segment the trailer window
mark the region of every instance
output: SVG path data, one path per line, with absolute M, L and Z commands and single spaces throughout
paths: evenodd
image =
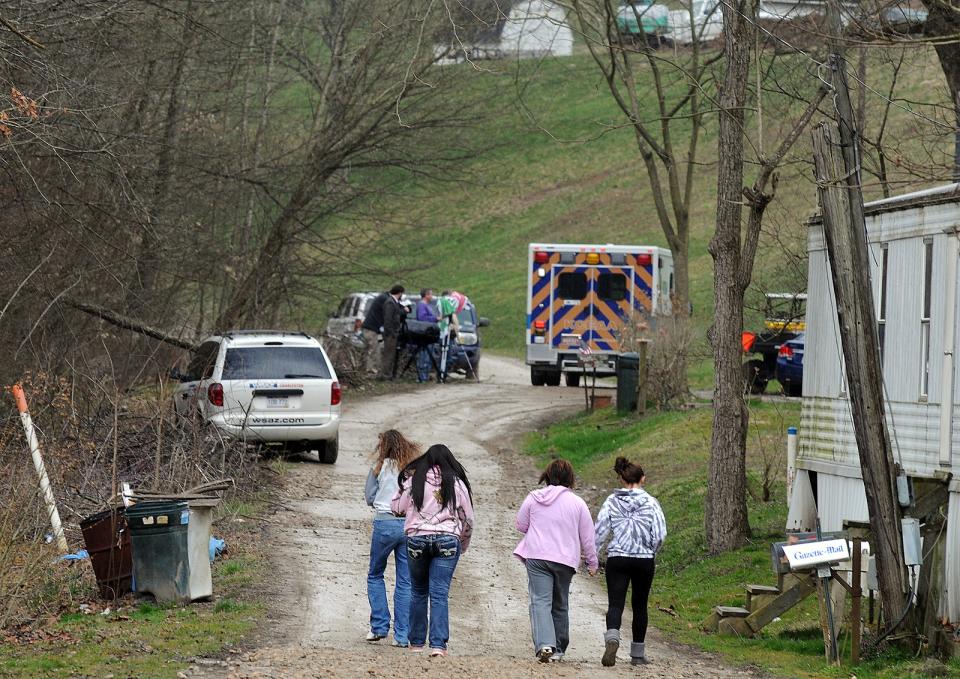
M 558 276 L 557 293 L 560 298 L 565 299 L 585 299 L 588 289 L 587 279 L 585 273 L 571 272 L 566 273 L 562 273 Z
M 885 351 L 885 332 L 887 300 L 887 285 L 889 253 L 888 244 L 883 243 L 881 247 L 880 295 L 878 318 L 878 335 L 881 363 L 882 367 Z
M 921 358 L 920 375 L 921 388 L 920 393 L 921 399 L 925 400 L 929 393 L 930 361 L 930 328 L 932 285 L 933 241 L 930 237 L 923 241 L 924 252 L 923 271 L 923 293 L 920 326 Z
M 623 274 L 615 273 L 601 273 L 598 278 L 598 294 L 600 298 L 613 301 L 619 301 L 627 299 L 628 292 L 627 285 L 627 279 Z

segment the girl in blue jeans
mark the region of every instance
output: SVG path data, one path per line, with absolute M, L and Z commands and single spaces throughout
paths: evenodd
M 419 446 L 408 440 L 397 430 L 388 430 L 380 434 L 375 454 L 375 464 L 368 474 L 365 487 L 365 501 L 375 509 L 373 524 L 367 585 L 370 608 L 370 630 L 366 637 L 366 641 L 375 642 L 384 639 L 389 631 L 391 619 L 384 579 L 384 575 L 389 555 L 394 554 L 396 570 L 396 581 L 394 593 L 394 646 L 405 647 L 409 645 L 408 633 L 410 589 L 403 518 L 393 514 L 390 505 L 398 490 L 398 472 L 421 454 Z
M 426 453 L 403 468 L 398 478 L 399 490 L 392 503 L 393 512 L 406 517 L 404 528 L 407 538 L 407 556 L 412 587 L 411 598 L 409 639 L 411 651 L 421 652 L 429 639 L 430 656 L 446 656 L 449 636 L 448 597 L 453 574 L 460 556 L 469 547 L 474 517 L 471 488 L 464 469 L 445 445 L 433 445 Z

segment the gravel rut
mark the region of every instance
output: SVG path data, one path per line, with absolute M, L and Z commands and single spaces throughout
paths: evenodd
M 516 678 L 525 677 L 637 676 L 674 678 L 760 676 L 750 669 L 724 666 L 717 658 L 665 640 L 654 628 L 647 634 L 649 666 L 632 668 L 623 643 L 616 668 L 600 666 L 606 597 L 600 579 L 578 573 L 571 588 L 571 642 L 565 662 L 543 665 L 535 661 L 530 637 L 525 570 L 511 554 L 518 537 L 512 521 L 526 493 L 536 485 L 537 469 L 516 451 L 524 433 L 546 421 L 576 410 L 582 403 L 582 392 L 575 389 L 530 387 L 526 367 L 518 361 L 485 356 L 482 381 L 425 386 L 407 393 L 382 396 L 344 405 L 339 461 L 334 465 L 298 464 L 287 483 L 286 510 L 277 513 L 271 535 L 273 576 L 269 585 L 269 613 L 256 650 L 217 664 L 200 660 L 187 674 L 198 677 L 402 677 L 426 672 L 448 676 Z M 393 426 L 426 446 L 439 441 L 448 445 L 467 468 L 474 491 L 477 521 L 471 547 L 458 564 L 451 593 L 451 637 L 448 658 L 428 659 L 388 645 L 365 643 L 369 612 L 365 591 L 371 514 L 363 499 L 363 485 L 378 432 Z M 628 638 L 630 626 L 628 611 L 622 628 Z M 392 560 L 388 567 L 388 592 L 392 587 Z

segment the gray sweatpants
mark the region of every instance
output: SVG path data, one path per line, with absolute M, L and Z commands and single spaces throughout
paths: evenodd
M 559 654 L 564 654 L 569 642 L 569 617 L 568 612 L 569 590 L 575 569 L 563 564 L 545 560 L 527 559 L 525 563 L 528 576 L 529 605 L 534 652 L 545 646 L 551 647 Z

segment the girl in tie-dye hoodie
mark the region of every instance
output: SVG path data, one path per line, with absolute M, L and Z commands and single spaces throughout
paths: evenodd
M 646 664 L 645 635 L 647 624 L 647 602 L 655 570 L 655 556 L 662 546 L 666 533 L 665 519 L 658 501 L 643 489 L 646 478 L 641 467 L 620 456 L 616 461 L 614 469 L 623 486 L 608 497 L 602 505 L 595 525 L 596 545 L 599 554 L 605 546 L 607 551 L 606 572 L 608 599 L 608 609 L 606 617 L 605 651 L 601 661 L 604 666 L 614 666 L 620 639 L 620 627 L 628 587 L 632 585 L 631 601 L 633 612 L 631 655 L 632 665 Z

